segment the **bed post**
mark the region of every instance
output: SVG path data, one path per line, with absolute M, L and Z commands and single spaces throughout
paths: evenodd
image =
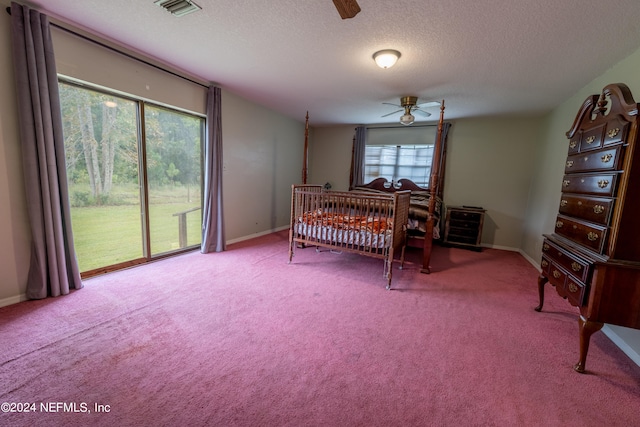
M 433 243 L 434 214 L 436 203 L 436 197 L 438 197 L 439 175 L 440 161 L 432 162 L 430 181 L 430 195 L 428 208 L 429 212 L 426 224 L 426 228 L 423 251 L 423 264 L 421 269 L 421 273 L 430 273 L 430 261 Z M 442 99 L 440 111 L 440 116 L 438 124 L 436 140 L 434 150 L 433 159 L 440 159 L 442 148 L 442 137 L 445 103 Z
M 302 179 L 302 184 L 307 184 L 308 168 L 308 133 L 309 119 L 309 115 L 308 110 L 306 114 L 305 126 L 305 130 L 304 149 L 303 156 Z

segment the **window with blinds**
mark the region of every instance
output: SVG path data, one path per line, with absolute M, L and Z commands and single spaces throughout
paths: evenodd
M 424 127 L 400 128 L 368 128 L 367 133 L 365 152 L 364 181 L 369 182 L 378 177 L 382 177 L 395 182 L 402 178 L 410 179 L 419 186 L 428 187 L 433 159 L 436 131 L 436 126 L 422 126 Z

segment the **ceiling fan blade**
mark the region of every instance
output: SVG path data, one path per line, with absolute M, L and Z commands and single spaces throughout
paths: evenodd
M 342 19 L 346 19 L 355 17 L 361 10 L 359 6 L 355 0 L 333 0 L 333 2 L 340 15 Z
M 417 104 L 418 107 L 422 108 L 426 108 L 440 106 L 440 102 L 434 101 L 433 102 L 429 102 Z
M 412 109 L 412 113 L 416 113 L 424 117 L 428 117 L 431 116 L 431 113 L 428 112 L 416 107 Z
M 402 105 L 396 104 L 385 102 L 381 103 L 384 105 L 389 105 L 400 108 L 403 108 Z
M 386 114 L 380 117 L 386 117 L 391 115 L 396 114 L 403 111 L 402 109 L 400 110 L 399 110 Z

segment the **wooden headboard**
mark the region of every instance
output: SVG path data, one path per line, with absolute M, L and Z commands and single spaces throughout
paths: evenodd
M 375 179 L 369 183 L 357 186 L 354 190 L 356 190 L 359 188 L 365 188 L 392 193 L 398 191 L 404 190 L 419 191 L 429 191 L 429 189 L 421 187 L 416 184 L 412 181 L 408 179 L 404 178 L 400 179 L 396 182 L 389 182 L 385 177 L 381 177 Z

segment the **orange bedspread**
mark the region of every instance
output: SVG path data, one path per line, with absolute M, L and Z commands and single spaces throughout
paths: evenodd
M 366 216 L 337 214 L 319 210 L 312 212 L 304 212 L 300 222 L 304 222 L 308 225 L 320 225 L 340 229 L 360 231 L 367 231 L 376 234 L 384 233 L 393 228 L 392 218 L 386 218 Z

